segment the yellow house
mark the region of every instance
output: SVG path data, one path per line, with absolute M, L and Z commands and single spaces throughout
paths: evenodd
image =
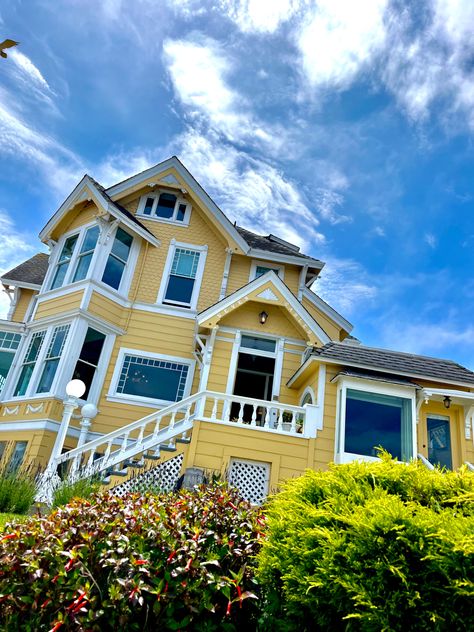
M 231 223 L 175 156 L 106 190 L 86 174 L 40 233 L 40 240 L 49 247 L 50 255 L 39 254 L 3 275 L 1 281 L 12 302 L 8 318 L 0 323 L 0 453 L 9 468 L 33 462 L 55 473 L 81 476 L 95 472 L 125 490 L 137 476 L 170 487 L 184 474 L 194 481 L 207 471 L 226 473 L 248 499 L 258 503 L 283 480 L 304 471 L 354 459 L 377 459 L 375 447 L 381 445 L 402 461 L 420 456 L 428 467 L 437 462 L 451 469 L 474 462 L 472 416 L 474 409 L 474 373 L 453 362 L 364 346 L 350 336 L 352 325 L 310 289 L 324 264 L 274 235 L 261 236 Z M 66 386 L 73 378 L 83 381 L 86 390 L 78 400 L 66 398 Z

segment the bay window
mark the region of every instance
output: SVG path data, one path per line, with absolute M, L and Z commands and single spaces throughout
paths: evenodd
M 75 263 L 75 270 L 72 278 L 72 282 L 82 280 L 86 278 L 88 274 L 90 265 L 98 240 L 100 231 L 98 226 L 92 226 L 86 231 L 84 239 Z
M 355 458 L 370 459 L 377 458 L 377 448 L 381 447 L 399 460 L 408 461 L 414 457 L 413 400 L 414 396 L 407 392 L 401 392 L 388 388 L 386 393 L 379 390 L 359 390 L 358 388 L 344 387 L 341 392 L 340 401 L 341 410 L 339 432 L 339 462 L 347 461 Z
M 55 328 L 50 339 L 48 349 L 43 364 L 43 368 L 36 392 L 37 393 L 43 393 L 50 392 L 51 388 L 57 369 L 64 347 L 67 335 L 69 331 L 70 325 L 66 324 Z
M 117 290 L 119 289 L 125 268 L 128 260 L 133 239 L 132 236 L 120 228 L 118 228 L 112 245 L 111 251 L 107 260 L 102 278 L 103 282 Z
M 2 391 L 4 386 L 14 358 L 16 351 L 18 348 L 21 338 L 20 334 L 4 331 L 0 331 L 0 394 Z
M 14 392 L 14 396 L 22 396 L 26 393 L 39 355 L 41 351 L 46 333 L 46 329 L 32 334 L 21 368 L 19 377 Z
M 83 381 L 86 386 L 86 390 L 82 397 L 83 399 L 87 399 L 99 362 L 106 337 L 106 335 L 90 327 L 87 330 L 83 344 L 73 374 L 72 379 L 79 379 Z
M 51 284 L 49 289 L 54 289 L 62 286 L 65 282 L 66 275 L 75 249 L 78 238 L 78 234 L 76 234 L 67 238 L 64 244 L 59 257 Z

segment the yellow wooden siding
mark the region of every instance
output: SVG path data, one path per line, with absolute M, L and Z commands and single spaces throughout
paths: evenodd
M 16 322 L 24 322 L 26 313 L 35 294 L 38 294 L 33 290 L 24 288 L 20 288 L 20 296 L 15 308 L 14 312 L 12 316 L 12 320 Z
M 113 301 L 96 292 L 92 292 L 92 294 L 87 309 L 87 311 L 104 320 L 114 324 L 118 327 L 122 327 L 124 325 L 128 311 L 129 311 Z
M 53 239 L 57 239 L 65 233 L 78 229 L 94 220 L 98 211 L 97 206 L 92 202 L 88 202 L 86 203 L 79 203 L 65 215 L 55 228 L 52 234 Z
M 250 257 L 239 255 L 233 255 L 231 261 L 230 269 L 226 294 L 229 295 L 245 285 L 249 283 L 249 278 L 252 261 L 259 261 Z M 299 284 L 300 270 L 301 268 L 295 265 L 283 264 L 285 269 L 283 281 L 292 292 L 297 295 Z M 259 263 L 265 265 L 264 260 Z M 278 266 L 278 263 L 273 264 Z
M 337 325 L 328 317 L 324 314 L 318 309 L 307 299 L 303 296 L 302 304 L 329 337 L 332 341 L 338 341 L 342 339 L 340 334 L 343 334 L 343 330 Z
M 75 292 L 69 293 L 59 297 L 46 300 L 38 304 L 34 319 L 36 321 L 42 318 L 57 316 L 58 314 L 65 313 L 80 307 L 84 290 L 80 290 Z
M 146 219 L 140 216 L 140 221 L 154 234 L 160 239 L 162 245 L 158 248 L 142 246 L 130 293 L 135 301 L 149 303 L 156 303 L 165 264 L 168 254 L 171 240 L 175 238 L 176 242 L 191 244 L 197 246 L 208 246 L 205 267 L 198 300 L 198 311 L 201 311 L 218 300 L 223 275 L 227 244 L 222 237 L 205 217 L 199 207 L 193 207 L 189 226 L 182 226 L 178 224 L 168 224 Z M 139 203 L 139 197 L 126 204 L 126 209 L 135 214 Z M 143 264 L 144 269 L 140 279 L 140 271 Z
M 258 303 L 254 301 L 250 301 L 224 316 L 220 322 L 220 326 L 225 326 L 238 328 L 244 330 L 248 330 L 267 335 L 273 334 L 277 336 L 283 336 L 304 341 L 305 337 L 304 333 L 294 322 L 291 317 L 285 309 L 267 304 Z M 261 325 L 259 321 L 259 313 L 263 310 L 269 315 L 264 325 Z

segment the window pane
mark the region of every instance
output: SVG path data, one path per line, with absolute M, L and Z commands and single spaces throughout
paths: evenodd
M 185 217 L 186 209 L 186 204 L 180 204 L 177 211 L 176 220 L 179 221 L 183 221 Z
M 428 417 L 427 420 L 428 444 L 428 459 L 431 463 L 439 465 L 448 469 L 452 469 L 451 437 L 450 436 L 450 421 L 449 417 L 442 418 Z
M 189 368 L 187 364 L 181 364 L 169 361 L 155 360 L 147 358 L 126 355 L 124 361 L 117 389 L 118 393 L 169 401 L 178 401 L 183 398 Z
M 54 359 L 52 360 L 47 360 L 44 367 L 43 372 L 38 385 L 36 393 L 45 393 L 50 391 L 51 387 L 56 371 L 57 367 L 59 363 L 59 359 Z
M 14 394 L 14 396 L 20 396 L 24 395 L 26 391 L 33 371 L 34 366 L 33 364 L 30 364 L 23 366 L 20 375 Z
M 68 262 L 58 265 L 51 285 L 50 289 L 54 289 L 62 286 L 67 270 L 69 264 L 69 260 Z
M 105 283 L 115 289 L 119 288 L 125 266 L 123 262 L 117 259 L 113 256 L 109 256 L 103 275 L 102 280 Z
M 263 275 L 269 271 L 272 270 L 276 272 L 274 273 L 278 273 L 276 269 L 262 266 L 258 266 L 256 267 L 255 278 L 257 278 Z
M 173 216 L 174 209 L 177 199 L 175 195 L 167 193 L 162 193 L 159 198 L 155 213 L 157 217 L 169 219 Z
M 377 456 L 376 447 L 381 446 L 391 454 L 401 460 L 407 461 L 412 455 L 411 439 L 412 437 L 411 400 L 386 395 L 369 393 L 348 389 L 347 393 L 346 406 L 345 452 L 361 455 L 372 456 Z
M 38 332 L 34 333 L 29 344 L 28 350 L 25 358 L 25 362 L 31 362 L 36 361 L 44 339 L 45 331 L 41 331 L 43 332 Z
M 269 339 L 250 336 L 246 335 L 242 335 L 241 342 L 241 347 L 252 349 L 256 349 L 269 352 L 275 352 L 276 341 Z
M 69 264 L 71 258 L 79 235 L 73 235 L 67 239 L 64 245 L 60 255 L 56 271 L 52 281 L 50 289 L 54 289 L 58 287 L 62 286 Z
M 112 248 L 112 253 L 125 262 L 128 260 L 129 253 L 133 239 L 132 236 L 120 228 L 118 228 L 116 234 Z
M 21 339 L 21 335 L 15 333 L 0 331 L 0 348 L 5 349 L 9 349 L 16 350 L 18 347 Z
M 149 197 L 151 198 L 147 198 L 144 208 L 143 212 L 145 215 L 149 215 L 151 214 L 152 206 L 153 208 L 154 198 Z
M 88 328 L 79 358 L 96 366 L 98 363 L 106 335 L 91 328 Z
M 58 327 L 54 330 L 48 350 L 46 356 L 48 358 L 58 357 L 61 355 L 64 345 L 67 334 L 69 330 L 69 325 L 68 325 Z
M 78 234 L 70 237 L 66 240 L 60 255 L 59 259 L 59 263 L 66 261 L 69 261 L 73 253 L 78 237 Z
M 17 441 L 15 445 L 13 452 L 8 468 L 8 472 L 12 473 L 16 472 L 19 468 L 23 461 L 26 450 L 27 445 L 27 441 Z
M 95 249 L 99 235 L 99 226 L 93 226 L 87 230 L 80 252 L 82 253 L 90 251 Z
M 6 351 L 0 351 L 0 393 L 2 392 L 6 379 L 14 357 L 14 353 Z
M 73 373 L 72 379 L 79 379 L 83 381 L 86 386 L 86 392 L 82 395 L 82 399 L 87 399 L 94 376 L 95 375 L 96 367 L 79 360 L 77 363 Z
M 196 276 L 200 253 L 196 251 L 178 248 L 176 249 L 171 270 L 171 274 L 193 278 Z
M 90 262 L 94 253 L 92 252 L 85 255 L 83 255 L 79 258 L 75 273 L 72 280 L 73 282 L 81 280 L 86 278 L 89 268 Z
M 176 276 L 170 276 L 166 292 L 165 299 L 167 301 L 172 301 L 190 304 L 194 286 L 195 279 Z

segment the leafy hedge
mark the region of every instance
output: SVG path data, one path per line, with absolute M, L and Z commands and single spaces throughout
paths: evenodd
M 401 465 L 384 455 L 381 463 L 355 463 L 332 467 L 326 472 L 309 471 L 302 477 L 288 482 L 267 508 L 268 533 L 259 556 L 258 578 L 267 591 L 266 628 L 274 630 L 360 630 L 367 631 L 394 630 L 474 630 L 474 476 L 467 471 L 453 472 L 428 471 L 422 464 Z
M 185 628 L 210 631 L 215 630 L 255 629 L 256 605 L 255 587 L 249 564 L 258 550 L 263 522 L 258 512 L 240 499 L 237 493 L 221 484 L 196 491 L 157 495 L 135 495 L 119 498 L 106 494 L 95 495 L 89 500 L 76 500 L 45 518 L 34 518 L 10 528 L 0 540 L 0 629 L 33 631 L 50 630 L 181 630 Z

